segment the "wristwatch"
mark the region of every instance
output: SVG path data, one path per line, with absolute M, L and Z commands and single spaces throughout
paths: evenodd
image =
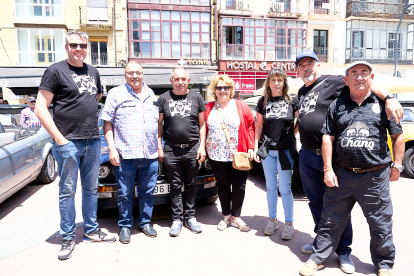
M 386 101 L 388 99 L 394 99 L 395 98 L 393 94 L 387 94 L 389 95 L 385 96 L 384 101 Z
M 404 168 L 405 167 L 401 165 L 397 165 L 393 163 L 392 162 L 391 167 L 392 167 L 396 168 L 399 172 L 403 172 Z

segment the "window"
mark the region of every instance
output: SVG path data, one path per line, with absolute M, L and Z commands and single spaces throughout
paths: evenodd
M 44 19 L 48 20 L 53 19 L 61 21 L 63 18 L 62 12 L 63 8 L 62 7 L 62 0 L 15 0 L 15 17 L 23 19 Z
M 327 62 L 328 44 L 328 31 L 324 30 L 314 30 L 314 45 L 313 50 L 318 57 L 319 61 L 322 62 Z
M 16 31 L 17 43 L 18 65 L 45 66 L 65 59 L 64 39 L 65 35 L 65 31 L 62 29 L 37 29 L 17 28 Z
M 90 46 L 90 50 L 91 64 L 94 65 L 104 66 L 108 66 L 108 64 L 107 41 L 103 42 L 98 40 L 100 39 L 95 39 L 94 37 L 90 37 L 89 42 Z
M 187 5 L 197 5 L 210 6 L 210 0 L 127 0 L 130 2 L 150 3 L 155 3 L 168 4 Z
M 131 26 L 131 47 L 133 50 L 131 53 L 132 57 L 172 58 L 174 59 L 187 58 L 195 58 L 210 59 L 210 15 L 208 12 L 188 11 L 130 10 Z

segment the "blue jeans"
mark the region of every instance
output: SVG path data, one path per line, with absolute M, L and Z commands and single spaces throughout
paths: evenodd
M 315 225 L 314 232 L 317 233 L 320 220 L 324 204 L 323 198 L 327 187 L 324 182 L 323 161 L 322 156 L 306 150 L 303 147 L 299 156 L 299 168 L 304 190 L 309 200 L 309 207 L 311 211 Z M 338 246 L 335 252 L 339 255 L 350 254 L 351 250 L 350 246 L 352 243 L 352 231 L 351 216 L 349 219 L 340 239 Z
M 139 209 L 138 223 L 141 228 L 150 223 L 152 215 L 154 203 L 154 198 L 153 194 L 157 179 L 158 173 L 158 163 L 157 159 L 152 159 L 138 158 L 136 159 L 121 159 L 119 167 L 114 166 L 114 173 L 118 183 L 118 198 L 117 200 L 119 212 L 119 217 L 118 224 L 122 230 L 122 228 L 131 228 L 133 224 L 132 203 L 132 197 L 134 190 L 136 181 L 137 181 Z
M 82 209 L 84 233 L 90 233 L 96 231 L 98 227 L 97 218 L 96 218 L 98 194 L 98 178 L 101 150 L 101 144 L 100 139 L 78 139 L 70 141 L 67 144 L 60 146 L 54 142 L 52 150 L 53 155 L 57 162 L 58 166 L 58 174 L 60 178 L 59 185 L 59 206 L 61 219 L 60 228 L 60 234 L 62 234 L 64 240 L 70 240 L 75 238 L 75 222 L 76 214 L 74 200 L 78 176 L 78 170 L 80 170 L 81 183 L 82 189 Z
M 276 150 L 270 150 L 268 155 L 266 159 L 262 160 L 263 167 L 266 180 L 267 194 L 268 207 L 269 213 L 269 218 L 275 219 L 277 215 L 278 187 L 279 186 L 279 190 L 282 197 L 282 202 L 284 210 L 285 216 L 285 222 L 293 223 L 293 203 L 294 201 L 291 189 L 291 181 L 293 165 L 294 162 L 290 154 L 289 150 L 285 150 L 285 154 L 286 153 L 291 164 L 291 170 L 282 170 L 281 165 L 279 159 L 279 152 Z M 279 184 L 278 186 L 278 182 L 277 175 L 279 175 Z

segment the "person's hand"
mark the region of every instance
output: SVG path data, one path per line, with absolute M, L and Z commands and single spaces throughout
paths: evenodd
M 393 167 L 391 168 L 390 181 L 398 181 L 400 176 L 400 171 L 396 168 Z
M 63 137 L 58 140 L 56 140 L 56 143 L 60 146 L 62 146 L 70 142 L 69 140 L 64 137 Z
M 159 146 L 158 151 L 158 160 L 159 162 L 163 162 L 163 158 L 164 152 L 161 146 L 160 148 Z
M 384 101 L 386 102 L 385 107 L 388 120 L 390 120 L 392 114 L 392 116 L 397 124 L 398 124 L 401 119 L 403 118 L 403 113 L 404 115 L 403 109 L 401 105 L 398 101 L 398 100 L 394 98 Z
M 255 159 L 255 154 L 253 149 L 248 149 L 249 160 L 252 161 L 253 161 L 254 157 Z
M 119 155 L 118 151 L 115 149 L 111 150 L 109 150 L 109 158 L 110 162 L 113 166 L 117 166 L 121 165 L 118 163 L 120 162 Z
M 197 151 L 197 157 L 196 157 L 198 161 L 198 163 L 202 163 L 206 158 L 206 153 L 205 148 L 200 146 Z
M 338 181 L 336 175 L 332 169 L 324 172 L 324 180 L 325 184 L 329 187 L 338 187 Z

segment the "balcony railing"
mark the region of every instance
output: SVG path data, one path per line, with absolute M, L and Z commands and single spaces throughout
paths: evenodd
M 91 64 L 94 65 L 104 66 L 108 66 L 108 54 L 106 53 L 99 53 L 101 54 L 96 53 L 92 53 L 90 54 L 91 60 Z
M 91 7 L 79 7 L 80 19 L 80 27 L 87 29 L 113 29 L 113 8 L 101 7 Z
M 309 14 L 313 14 L 332 15 L 339 15 L 339 9 L 340 5 L 339 4 L 339 0 L 309 0 Z
M 226 0 L 226 9 L 232 9 L 242 11 L 250 11 L 249 0 Z
M 379 64 L 394 64 L 395 60 L 395 50 L 391 49 L 378 49 L 356 48 L 347 48 L 345 51 L 345 63 L 351 63 L 355 61 L 364 60 L 370 63 Z M 408 65 L 412 64 L 413 56 L 413 50 L 398 50 L 398 63 L 401 64 L 408 64 Z
M 309 47 L 306 49 L 311 50 L 318 56 L 319 62 L 324 63 L 337 63 L 338 61 L 338 48 L 324 47 Z
M 301 10 L 300 0 L 287 0 L 281 1 L 269 0 L 269 15 L 272 16 L 272 15 L 277 16 L 286 16 L 297 15 L 302 13 Z
M 368 2 L 364 1 L 356 1 L 348 0 L 346 8 L 346 17 L 355 16 L 365 17 L 380 18 L 386 18 L 399 19 L 404 8 L 404 4 L 397 4 L 379 3 L 379 1 L 372 1 Z M 403 19 L 414 19 L 414 15 L 413 11 L 408 12 L 410 13 L 404 15 Z

